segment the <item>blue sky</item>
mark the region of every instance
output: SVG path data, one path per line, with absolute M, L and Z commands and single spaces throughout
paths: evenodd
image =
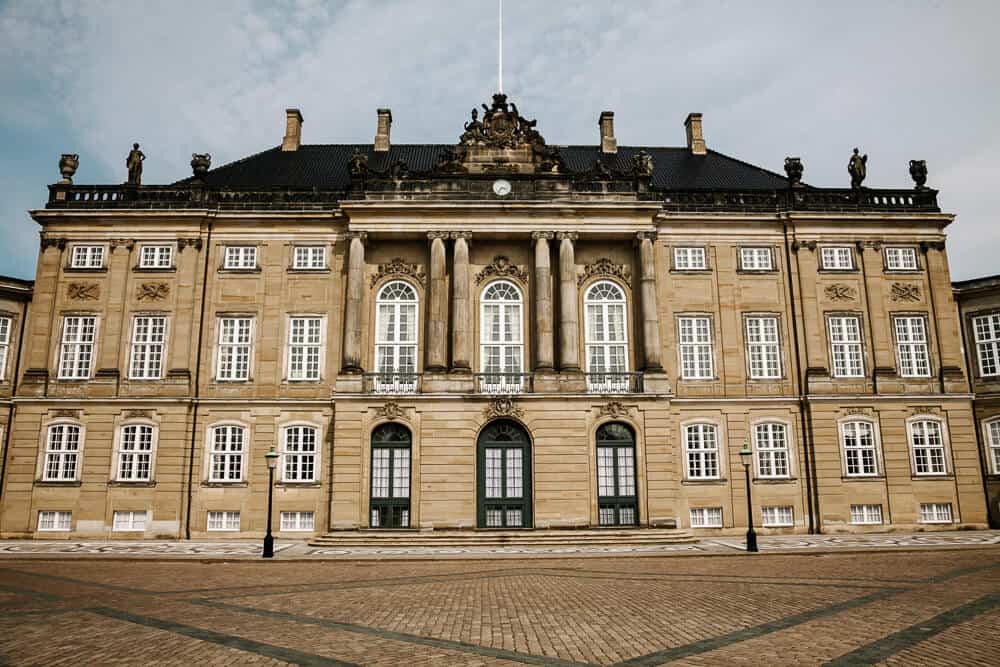
M 627 2 L 505 0 L 505 90 L 551 143 L 596 143 L 599 111 L 614 109 L 619 144 L 683 145 L 686 113 L 702 111 L 708 147 L 781 173 L 785 155 L 802 156 L 807 183 L 847 187 L 846 162 L 854 145 L 870 155 L 868 186 L 909 187 L 908 159 L 927 159 L 930 185 L 941 190 L 941 206 L 959 217 L 949 229 L 949 252 L 954 279 L 1000 273 L 1000 123 L 1000 46 L 994 32 L 1000 19 L 998 2 Z M 38 244 L 37 226 L 25 211 L 45 205 L 47 184 L 57 181 L 60 153 L 80 153 L 76 183 L 115 183 L 125 180 L 124 159 L 133 140 L 146 152 L 144 183 L 170 182 L 189 175 L 191 152 L 210 152 L 215 166 L 281 143 L 286 106 L 303 110 L 305 143 L 367 142 L 373 139 L 376 107 L 391 107 L 395 142 L 455 142 L 470 109 L 489 98 L 496 87 L 496 8 L 493 0 L 343 2 L 300 1 L 46 2 L 0 2 L 0 212 L 0 274 L 33 278 Z

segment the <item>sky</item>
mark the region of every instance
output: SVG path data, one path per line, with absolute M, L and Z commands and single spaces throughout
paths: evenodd
M 688 112 L 702 112 L 708 147 L 783 174 L 784 156 L 800 156 L 805 166 L 804 180 L 814 186 L 848 187 L 847 161 L 855 145 L 869 155 L 867 186 L 909 188 L 908 160 L 924 158 L 942 209 L 958 216 L 947 232 L 953 279 L 1000 273 L 1000 76 L 1000 2 L 704 1 L 505 0 L 504 7 L 504 90 L 551 144 L 598 143 L 598 113 L 613 109 L 619 145 L 685 145 L 683 122 Z M 379 106 L 393 109 L 393 142 L 456 142 L 470 109 L 488 100 L 497 87 L 497 26 L 495 1 L 394 0 L 325 2 L 318 0 L 0 1 L 0 274 L 33 278 L 38 248 L 38 227 L 26 211 L 45 206 L 48 185 L 57 181 L 60 153 L 80 154 L 76 183 L 120 183 L 126 179 L 124 160 L 134 140 L 146 154 L 143 183 L 169 183 L 190 175 L 190 154 L 209 152 L 216 166 L 281 144 L 287 106 L 303 110 L 303 143 L 371 143 Z

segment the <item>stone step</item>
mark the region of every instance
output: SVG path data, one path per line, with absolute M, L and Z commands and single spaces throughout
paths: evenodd
M 400 548 L 423 547 L 523 546 L 556 546 L 589 545 L 609 546 L 624 545 L 658 545 L 692 543 L 699 541 L 687 531 L 659 529 L 636 529 L 631 530 L 558 530 L 492 531 L 484 530 L 398 531 L 376 530 L 338 531 L 319 536 L 309 542 L 310 546 L 340 547 Z

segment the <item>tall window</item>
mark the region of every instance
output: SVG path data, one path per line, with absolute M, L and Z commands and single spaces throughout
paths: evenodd
M 0 382 L 3 382 L 6 377 L 6 370 L 11 331 L 12 321 L 10 317 L 0 317 Z
M 620 375 L 628 371 L 628 354 L 626 324 L 626 302 L 623 290 L 612 281 L 598 281 L 587 290 L 585 297 L 586 321 L 586 366 L 590 390 L 605 393 L 628 391 L 628 377 Z
M 702 247 L 678 247 L 674 249 L 674 265 L 675 269 L 680 271 L 687 270 L 705 270 L 707 266 L 705 249 Z
M 217 368 L 216 379 L 224 381 L 244 381 L 250 378 L 250 361 L 252 349 L 253 325 L 253 318 L 247 317 L 225 317 L 220 319 L 219 326 Z
M 405 528 L 410 526 L 410 468 L 411 434 L 404 426 L 388 422 L 376 428 L 372 434 L 371 491 L 370 507 L 371 511 L 370 523 L 372 528 Z
M 75 481 L 77 477 L 77 471 L 81 442 L 81 430 L 79 426 L 71 424 L 55 424 L 48 427 L 48 431 L 42 480 L 47 481 Z
M 118 481 L 141 482 L 151 481 L 152 473 L 152 461 L 155 438 L 154 426 L 138 424 L 122 426 L 120 437 L 117 477 Z
M 319 430 L 312 426 L 298 425 L 285 427 L 283 431 L 282 449 L 283 463 L 283 482 L 316 482 L 316 463 L 318 452 Z
M 912 271 L 918 268 L 915 249 L 910 247 L 886 247 L 886 267 L 889 270 L 902 271 Z
M 293 264 L 293 269 L 304 270 L 318 270 L 326 268 L 326 248 L 323 246 L 296 246 L 294 249 Z
M 913 451 L 914 468 L 917 475 L 938 475 L 946 473 L 945 452 L 940 421 L 932 420 L 922 420 L 910 423 L 910 430 L 911 444 Z
M 483 293 L 481 305 L 480 347 L 482 378 L 482 390 L 487 393 L 518 393 L 522 390 L 523 354 L 522 296 L 520 291 L 513 283 L 506 281 L 497 281 L 490 284 Z
M 981 376 L 993 376 L 1000 375 L 1000 312 L 988 315 L 980 316 L 973 318 L 973 326 L 980 372 Z
M 130 374 L 131 379 L 159 379 L 162 375 L 166 325 L 166 318 L 162 316 L 138 316 L 134 318 L 131 355 Z
M 687 468 L 687 475 L 689 479 L 716 479 L 720 478 L 718 440 L 716 426 L 709 424 L 695 424 L 685 427 L 685 441 Z
M 744 247 L 740 249 L 740 261 L 741 269 L 745 271 L 771 271 L 773 268 L 771 249 L 766 247 Z
M 223 425 L 212 428 L 209 453 L 210 461 L 209 482 L 239 482 L 243 481 L 244 460 L 247 446 L 247 437 L 246 428 L 238 425 Z
M 402 281 L 392 281 L 381 287 L 376 302 L 376 357 L 375 364 L 378 374 L 375 385 L 375 392 L 394 393 L 412 393 L 416 388 L 417 349 L 418 333 L 418 297 L 416 291 L 409 283 Z
M 711 325 L 711 319 L 707 317 L 679 317 L 679 333 L 681 364 L 681 379 L 710 379 L 714 376 L 713 367 L 713 351 Z
M 831 316 L 828 321 L 831 350 L 833 362 L 833 377 L 864 377 L 861 335 L 861 321 L 859 316 Z
M 821 265 L 823 270 L 849 270 L 853 269 L 853 256 L 851 248 L 845 246 L 843 247 L 825 247 L 821 248 Z
M 97 318 L 93 316 L 66 316 L 63 321 L 62 341 L 60 348 L 59 379 L 85 379 L 90 378 L 96 332 Z
M 139 267 L 145 269 L 149 268 L 160 269 L 170 268 L 172 264 L 173 246 L 169 245 L 143 245 L 140 250 Z
M 597 446 L 598 499 L 599 525 L 634 525 L 638 522 L 635 474 L 635 439 L 632 431 L 627 425 L 616 423 L 610 423 L 600 426 L 596 434 Z
M 227 246 L 225 250 L 224 269 L 257 269 L 257 246 Z
M 777 317 L 769 316 L 754 316 L 746 318 L 747 345 L 747 354 L 749 361 L 750 375 L 751 379 L 775 379 L 781 377 L 780 349 L 778 323 Z
M 878 474 L 876 447 L 873 423 L 865 421 L 853 421 L 843 423 L 841 427 L 847 477 L 861 476 L 874 476 Z
M 1000 419 L 996 419 L 987 423 L 988 443 L 993 470 L 993 474 L 1000 474 Z
M 322 317 L 312 317 L 296 316 L 289 319 L 288 379 L 292 381 L 319 381 L 321 373 Z
M 103 261 L 105 249 L 102 245 L 77 245 L 73 247 L 71 259 L 71 268 L 99 269 L 103 267 Z
M 789 453 L 788 446 L 787 429 L 785 425 L 780 423 L 762 423 L 755 426 L 754 430 L 755 450 L 757 455 L 758 475 L 763 478 L 784 478 L 790 476 Z
M 912 317 L 894 317 L 897 349 L 901 375 L 905 377 L 926 377 L 930 375 L 926 327 L 925 319 L 919 315 Z

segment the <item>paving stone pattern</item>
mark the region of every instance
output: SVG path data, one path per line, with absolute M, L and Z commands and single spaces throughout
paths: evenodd
M 1000 647 L 1000 547 L 975 545 L 947 550 L 801 553 L 688 557 L 462 560 L 263 561 L 219 558 L 202 560 L 21 559 L 8 557 L 0 561 L 0 664 L 423 665 L 498 665 L 817 664 L 852 665 L 997 664 Z

